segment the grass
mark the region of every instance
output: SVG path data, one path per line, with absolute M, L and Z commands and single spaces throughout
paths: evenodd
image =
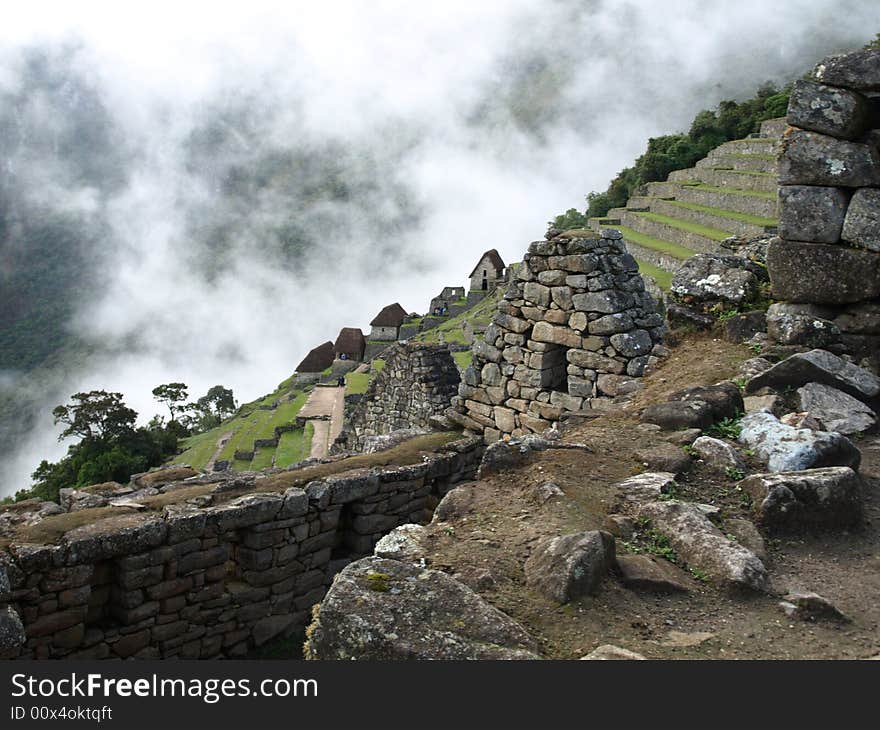
M 371 380 L 370 373 L 361 373 L 351 372 L 345 375 L 346 391 L 346 395 L 361 394 L 365 393 Z
M 699 190 L 703 190 L 723 194 L 730 194 L 774 200 L 777 199 L 777 192 L 769 192 L 737 189 L 737 188 L 718 187 L 699 183 L 701 184 L 687 184 L 686 187 Z
M 282 434 L 275 452 L 275 466 L 284 468 L 304 460 L 309 456 L 314 429 L 313 423 L 307 422 L 304 428 Z
M 249 468 L 253 470 L 260 470 L 269 468 L 273 466 L 276 449 L 262 447 L 256 451 L 254 458 L 250 463 Z
M 469 309 L 455 316 L 437 327 L 422 333 L 415 337 L 414 341 L 424 343 L 439 343 L 441 334 L 444 342 L 454 344 L 467 344 L 462 328 L 465 322 L 488 325 L 495 312 L 496 305 L 502 293 L 501 287 Z
M 639 267 L 641 273 L 652 277 L 657 283 L 662 290 L 667 291 L 671 288 L 672 273 L 644 261 L 637 260 Z
M 196 469 L 203 469 L 215 451 L 217 442 L 222 434 L 225 433 L 224 427 L 220 426 L 207 432 L 183 439 L 182 445 L 185 450 L 172 460 L 178 463 L 188 463 Z
M 663 215 L 649 212 L 634 213 L 640 217 L 648 220 L 708 238 L 717 241 L 721 241 L 730 237 L 730 233 L 725 231 L 700 224 Z
M 473 356 L 472 358 L 472 353 L 469 349 L 468 351 L 453 352 L 453 357 L 459 370 L 464 370 L 472 364 Z
M 758 226 L 778 226 L 778 220 L 773 218 L 768 218 L 707 206 L 691 203 L 673 200 L 667 200 L 666 203 L 680 208 L 708 214 Z
M 777 159 L 777 155 L 773 154 L 763 154 L 755 153 L 757 154 L 739 153 L 724 153 L 724 156 L 733 157 L 743 159 L 756 159 L 768 161 L 774 161 Z
M 384 369 L 386 363 L 384 359 L 374 359 L 371 364 L 373 370 L 374 370 L 378 373 Z
M 736 170 L 728 168 L 717 167 L 705 168 L 722 172 L 728 172 L 728 173 L 744 175 L 760 177 L 776 177 L 776 173 L 770 173 L 757 171 L 741 170 Z
M 681 260 L 691 257 L 695 252 L 682 246 L 653 237 L 622 226 L 617 226 L 618 230 L 623 234 L 624 239 L 632 241 L 634 244 L 664 253 Z

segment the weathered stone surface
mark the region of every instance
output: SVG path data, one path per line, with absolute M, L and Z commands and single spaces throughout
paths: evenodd
M 864 188 L 857 190 L 854 194 L 847 210 L 842 229 L 842 239 L 854 245 L 875 252 L 880 252 L 880 189 Z
M 798 304 L 783 302 L 776 302 L 769 307 L 767 313 L 767 334 L 773 342 L 783 345 L 795 345 L 816 348 L 822 348 L 838 343 L 841 335 L 839 327 L 828 318 L 834 315 L 828 312 L 828 308 L 810 304 Z
M 738 305 L 754 295 L 759 283 L 757 277 L 749 270 L 747 260 L 735 256 L 701 253 L 688 258 L 675 272 L 671 286 L 671 292 L 679 297 L 686 297 L 701 301 L 709 299 L 715 299 Z
M 65 534 L 63 540 L 68 549 L 69 563 L 92 562 L 113 557 L 141 552 L 161 544 L 165 539 L 168 529 L 164 520 L 151 516 L 135 514 L 110 517 L 73 529 Z
M 611 344 L 618 353 L 623 356 L 628 358 L 632 358 L 647 354 L 653 349 L 653 342 L 648 332 L 642 329 L 636 329 L 627 332 L 611 335 L 610 339 Z
M 779 188 L 780 211 L 779 234 L 783 239 L 799 241 L 835 244 L 839 241 L 849 201 L 849 195 L 843 188 L 794 185 Z
M 740 343 L 748 341 L 757 334 L 764 332 L 767 328 L 767 322 L 765 312 L 758 310 L 738 313 L 724 319 L 721 325 L 722 333 L 725 340 L 734 343 Z
M 804 428 L 796 428 L 785 424 L 770 413 L 760 411 L 746 415 L 742 420 L 739 441 L 754 451 L 755 455 L 767 464 L 768 470 L 772 472 L 787 472 L 829 466 L 845 466 L 858 469 L 861 457 L 859 450 L 843 435 L 833 432 L 819 432 Z
M 634 302 L 631 295 L 617 290 L 609 290 L 598 292 L 591 292 L 573 295 L 572 299 L 575 309 L 579 311 L 609 314 L 620 312 L 632 306 Z
M 813 185 L 818 186 L 867 187 L 880 183 L 880 159 L 875 148 L 866 144 L 841 140 L 814 132 L 793 129 L 784 136 L 779 164 L 779 181 L 781 185 Z
M 749 477 L 740 483 L 741 488 L 751 496 L 754 507 L 762 524 L 774 528 L 797 528 L 816 527 L 828 529 L 852 527 L 861 521 L 862 512 L 861 482 L 856 472 L 847 467 L 829 467 L 769 474 L 760 474 Z
M 352 659 L 375 660 L 429 659 L 539 659 L 537 642 L 518 624 L 483 600 L 468 587 L 439 571 L 427 570 L 392 560 L 370 557 L 352 563 L 338 575 L 322 603 L 316 619 L 309 630 L 307 656 L 311 659 Z
M 658 500 L 676 486 L 674 473 L 669 472 L 647 472 L 627 478 L 613 486 L 618 495 L 621 511 L 628 515 L 634 515 L 642 503 Z
M 697 454 L 710 468 L 723 473 L 731 470 L 744 471 L 747 467 L 745 460 L 733 446 L 726 442 L 716 438 L 705 436 L 701 436 L 693 442 L 692 447 Z
M 549 287 L 535 282 L 527 282 L 524 287 L 524 299 L 540 307 L 548 307 L 551 300 L 551 293 Z
M 0 609 L 0 657 L 13 652 L 25 643 L 26 639 L 24 627 L 18 614 L 11 606 L 7 606 Z
M 768 249 L 767 264 L 771 279 L 774 297 L 785 301 L 835 304 L 853 303 L 880 296 L 880 255 L 872 252 L 831 245 L 774 239 Z
M 783 407 L 783 402 L 781 397 L 774 393 L 763 395 L 748 396 L 744 398 L 744 406 L 746 414 L 758 411 L 767 411 L 777 415 Z
M 671 401 L 690 402 L 703 402 L 709 406 L 714 420 L 720 420 L 734 418 L 743 411 L 743 400 L 738 386 L 730 381 L 723 381 L 714 385 L 704 386 L 697 386 L 673 393 L 670 397 Z
M 713 422 L 712 409 L 708 404 L 702 401 L 673 401 L 665 403 L 655 404 L 646 408 L 641 417 L 642 422 L 655 424 L 666 430 L 676 430 L 696 428 L 701 430 L 709 427 Z
M 582 660 L 645 660 L 644 656 L 638 653 L 623 648 L 608 644 L 599 646 L 594 650 L 580 659 Z
M 789 357 L 747 381 L 745 388 L 746 392 L 753 393 L 763 388 L 768 387 L 781 391 L 787 388 L 798 388 L 812 382 L 828 385 L 849 394 L 870 405 L 874 401 L 880 396 L 880 377 L 833 354 L 821 349 L 815 349 L 805 353 L 798 353 Z
M 458 520 L 472 511 L 475 498 L 476 484 L 468 483 L 457 486 L 448 492 L 436 507 L 432 520 L 434 522 L 450 522 Z M 494 444 L 485 450 L 488 454 Z
M 374 555 L 378 557 L 402 561 L 408 563 L 417 563 L 425 559 L 426 551 L 422 543 L 426 531 L 423 526 L 416 524 L 405 524 L 396 528 L 379 540 L 374 549 Z
M 855 398 L 833 387 L 818 383 L 808 383 L 797 390 L 799 410 L 807 413 L 818 421 L 825 430 L 838 432 L 847 435 L 864 432 L 877 425 L 877 415 L 871 408 Z
M 735 518 L 725 519 L 722 530 L 728 537 L 732 537 L 738 542 L 752 552 L 763 562 L 768 558 L 764 539 L 753 522 L 747 519 Z
M 806 80 L 799 80 L 794 83 L 790 97 L 787 115 L 788 123 L 793 126 L 844 139 L 855 140 L 863 134 L 867 126 L 869 109 L 866 98 L 859 93 Z
M 623 585 L 632 589 L 663 593 L 687 592 L 690 588 L 692 582 L 681 570 L 665 560 L 659 560 L 647 555 L 636 554 L 632 555 L 618 555 L 616 561 L 617 568 Z
M 650 472 L 666 472 L 678 474 L 688 470 L 691 466 L 691 458 L 681 447 L 668 443 L 662 443 L 639 452 L 637 456 Z
M 780 606 L 788 617 L 808 621 L 829 621 L 839 623 L 849 623 L 850 619 L 830 601 L 818 594 L 811 592 L 807 593 L 795 592 L 786 595 Z
M 653 528 L 666 535 L 679 558 L 692 567 L 699 568 L 712 578 L 727 586 L 762 591 L 768 590 L 769 582 L 766 570 L 762 562 L 750 551 L 740 544 L 730 541 L 708 518 L 699 504 L 674 501 L 649 502 L 641 506 L 638 513 L 640 517 L 649 519 Z
M 880 91 L 880 50 L 874 49 L 866 49 L 845 54 L 829 56 L 819 63 L 813 71 L 813 78 L 817 81 L 827 85 L 845 87 L 861 91 Z
M 565 603 L 582 596 L 595 593 L 608 570 L 614 563 L 615 552 L 613 535 L 599 531 L 589 531 L 550 538 L 537 544 L 524 566 L 527 584 L 558 603 Z
M 571 348 L 576 348 L 580 347 L 582 339 L 578 333 L 564 326 L 557 326 L 544 322 L 539 322 L 534 325 L 532 335 L 532 339 L 538 342 L 544 342 L 560 345 Z

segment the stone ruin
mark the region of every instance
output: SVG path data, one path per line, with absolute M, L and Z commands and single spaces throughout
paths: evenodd
M 780 163 L 780 236 L 769 245 L 767 263 L 775 299 L 782 300 L 768 310 L 768 333 L 777 344 L 821 347 L 867 359 L 876 368 L 880 359 L 880 129 L 880 50 L 865 50 L 826 59 L 815 68 L 811 80 L 798 81 L 793 87 L 787 119 L 790 126 L 784 135 Z
M 626 250 L 620 231 L 606 229 L 599 233 L 585 230 L 548 232 L 548 240 L 533 242 L 509 285 L 491 325 L 473 347 L 473 361 L 447 415 L 458 424 L 493 441 L 508 435 L 516 437 L 547 430 L 567 412 L 597 411 L 607 406 L 626 381 L 643 375 L 656 356 L 665 326 L 652 297 L 647 293 L 635 259 Z
M 456 394 L 460 380 L 459 371 L 448 347 L 422 344 L 396 344 L 387 351 L 384 367 L 372 381 L 363 397 L 347 416 L 345 427 L 334 445 L 334 452 L 347 451 L 361 451 L 369 437 L 385 436 L 398 431 L 426 431 L 433 428 L 432 419 L 443 414 Z

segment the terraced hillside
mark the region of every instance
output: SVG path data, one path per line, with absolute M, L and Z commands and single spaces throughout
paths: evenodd
M 589 219 L 591 228 L 614 227 L 623 233 L 628 246 L 644 272 L 655 277 L 662 288 L 668 288 L 673 273 L 683 260 L 696 253 L 717 251 L 722 240 L 734 235 L 750 236 L 775 231 L 778 224 L 776 155 L 786 124 L 784 118 L 764 121 L 757 136 L 725 143 L 714 149 L 693 168 L 671 172 L 665 182 L 648 183 L 639 189 L 639 194 L 630 198 L 625 208 L 611 209 L 605 217 Z

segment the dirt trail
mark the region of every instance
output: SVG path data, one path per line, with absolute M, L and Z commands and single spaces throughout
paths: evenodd
M 330 387 L 318 386 L 314 390 L 300 411 L 299 416 L 312 422 L 314 429 L 314 435 L 312 439 L 310 458 L 322 458 L 328 455 L 330 445 L 342 430 L 344 405 L 345 388 L 337 386 Z
M 217 442 L 215 451 L 205 466 L 205 471 L 208 472 L 212 471 L 215 463 L 219 457 L 225 445 L 234 434 L 234 431 L 228 431 L 221 435 Z

